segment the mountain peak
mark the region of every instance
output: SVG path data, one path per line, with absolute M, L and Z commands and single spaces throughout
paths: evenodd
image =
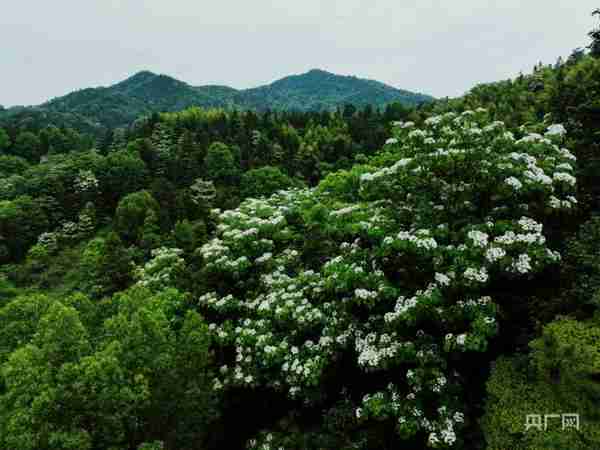
M 150 78 L 155 77 L 158 75 L 148 70 L 142 70 L 127 78 L 127 80 L 141 80 Z

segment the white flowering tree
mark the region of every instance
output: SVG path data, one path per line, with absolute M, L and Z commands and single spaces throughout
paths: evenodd
M 142 267 L 136 267 L 134 274 L 137 281 L 136 284 L 147 288 L 156 292 L 174 285 L 177 274 L 185 268 L 185 261 L 180 255 L 184 252 L 180 249 L 176 248 L 161 247 L 150 251 L 152 258 Z
M 98 193 L 99 186 L 99 182 L 97 178 L 94 173 L 90 170 L 80 170 L 77 176 L 74 180 L 74 187 L 77 193 L 85 199 L 93 199 Z
M 449 361 L 486 350 L 489 339 L 497 333 L 497 307 L 490 284 L 527 277 L 560 260 L 560 254 L 547 247 L 543 221 L 550 215 L 563 213 L 575 207 L 574 155 L 559 146 L 562 136 L 554 126 L 547 136 L 531 134 L 517 140 L 502 122 L 491 122 L 484 110 L 431 117 L 420 130 L 411 123 L 395 123 L 394 135 L 370 164 L 329 176 L 317 189 L 280 192 L 266 200 L 248 200 L 234 211 L 215 211 L 218 235 L 198 250 L 203 260 L 201 275 L 207 289 L 198 301 L 222 350 L 220 374 L 214 381 L 214 390 L 225 390 L 235 387 L 269 387 L 307 404 L 316 404 L 329 394 L 322 391 L 327 379 L 334 377 L 341 386 L 349 380 L 337 365 L 342 358 L 351 359 L 363 379 L 361 392 L 353 392 L 355 425 L 366 426 L 377 421 L 392 422 L 402 440 L 422 436 L 430 447 L 451 447 L 458 444 L 464 417 L 461 393 L 463 380 Z M 262 446 L 260 435 L 248 445 Z M 268 433 L 270 445 L 277 448 L 273 435 Z

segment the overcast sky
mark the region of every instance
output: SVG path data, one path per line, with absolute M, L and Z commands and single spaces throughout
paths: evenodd
M 194 85 L 223 84 L 238 88 L 253 87 L 314 68 L 379 80 L 396 87 L 430 94 L 439 97 L 460 95 L 477 83 L 506 79 L 531 70 L 535 62 L 554 63 L 558 56 L 568 56 L 573 48 L 588 45 L 587 33 L 596 25 L 589 13 L 600 5 L 598 0 L 239 0 L 25 0 L 5 1 L 0 11 L 0 105 L 36 104 L 79 88 L 109 85 L 141 70 L 167 74 Z

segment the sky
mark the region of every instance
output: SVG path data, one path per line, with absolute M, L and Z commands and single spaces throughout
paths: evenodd
M 559 56 L 567 57 L 574 48 L 588 46 L 587 33 L 598 24 L 590 13 L 600 6 L 598 0 L 239 0 L 50 0 L 5 0 L 0 15 L 0 104 L 5 106 L 38 104 L 77 89 L 111 85 L 143 69 L 169 75 L 193 85 L 218 84 L 239 88 L 257 87 L 283 77 L 317 68 L 340 74 L 375 79 L 396 87 L 441 97 L 461 95 L 478 83 L 502 80 L 530 72 L 536 62 L 554 63 Z

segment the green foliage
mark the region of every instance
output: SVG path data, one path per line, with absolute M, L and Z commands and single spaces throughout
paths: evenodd
M 13 337 L 13 351 L 2 366 L 1 377 L 4 388 L 0 395 L 0 446 L 16 450 L 122 448 L 161 448 L 159 442 L 165 442 L 164 448 L 201 448 L 209 433 L 209 425 L 218 415 L 215 405 L 215 397 L 210 390 L 211 372 L 210 339 L 207 326 L 197 314 L 189 311 L 181 321 L 176 316 L 185 298 L 173 289 L 154 295 L 143 289 L 134 289 L 113 298 L 116 309 L 103 323 L 97 335 L 91 337 L 83 319 L 72 306 L 55 302 L 41 312 L 32 309 L 34 298 L 16 300 L 2 309 L 1 317 L 9 319 L 8 314 L 28 311 L 29 316 L 19 317 L 29 328 L 18 329 L 14 327 L 3 333 Z M 93 304 L 89 303 L 83 310 L 93 315 Z M 80 300 L 75 301 L 80 309 L 85 303 Z
M 203 241 L 206 236 L 206 228 L 202 222 L 195 225 L 186 220 L 176 222 L 173 231 L 173 236 L 176 247 L 182 249 L 185 253 L 190 254 L 194 251 L 198 243 Z
M 133 280 L 133 259 L 130 251 L 125 248 L 118 234 L 114 232 L 110 232 L 105 238 L 96 238 L 92 240 L 87 244 L 82 256 L 81 263 L 81 273 L 84 277 L 82 282 L 86 288 L 86 291 L 95 297 L 100 297 L 114 293 L 127 287 Z
M 213 204 L 216 197 L 216 190 L 213 181 L 205 181 L 199 178 L 194 181 L 194 182 L 190 187 L 190 196 L 193 201 L 200 209 L 204 211 L 208 211 Z
M 306 73 L 286 77 L 266 86 L 242 91 L 244 95 L 241 100 L 243 107 L 254 107 L 258 109 L 287 109 L 300 111 L 321 110 L 332 110 L 348 103 L 361 107 L 368 105 L 374 105 L 381 106 L 392 102 L 399 101 L 407 105 L 413 105 L 433 100 L 429 96 L 396 89 L 376 81 L 362 79 L 350 76 L 340 76 L 322 70 L 314 69 Z
M 560 313 L 577 313 L 583 318 L 587 318 L 595 310 L 600 308 L 600 299 L 596 294 L 600 292 L 600 217 L 595 216 L 582 225 L 576 236 L 568 241 L 562 269 L 565 282 L 565 288 L 561 296 L 561 307 Z
M 0 364 L 4 363 L 10 354 L 18 348 L 28 343 L 34 335 L 41 317 L 48 309 L 51 304 L 51 300 L 47 296 L 40 294 L 33 294 L 29 295 L 21 295 L 14 298 L 0 308 Z
M 15 287 L 7 278 L 4 274 L 0 274 L 0 307 L 4 306 L 5 304 L 13 298 L 18 295 L 19 291 Z
M 144 249 L 148 251 L 160 245 L 161 236 L 159 223 L 156 211 L 153 209 L 151 209 L 146 213 L 140 236 L 140 248 Z
M 7 133 L 3 128 L 0 128 L 0 152 L 2 153 L 4 152 L 10 147 L 11 143 L 10 138 Z
M 147 231 L 148 237 L 150 237 L 148 233 L 155 233 L 156 219 L 156 214 L 160 207 L 157 202 L 148 191 L 143 190 L 134 193 L 128 194 L 120 200 L 115 213 L 116 228 L 124 239 L 130 242 L 136 242 L 143 237 L 143 233 Z
M 38 236 L 48 227 L 48 218 L 39 201 L 28 196 L 20 196 L 13 200 L 0 201 L 0 245 L 4 250 L 0 252 L 3 258 L 0 262 L 5 262 L 18 260 L 24 256 L 31 245 L 36 241 Z
M 13 153 L 17 156 L 21 157 L 31 162 L 38 162 L 40 157 L 42 154 L 41 142 L 38 136 L 31 132 L 26 131 L 18 134 L 13 145 Z
M 208 147 L 208 151 L 204 161 L 204 167 L 208 177 L 216 183 L 226 184 L 230 184 L 234 182 L 235 178 L 239 173 L 239 167 L 234 158 L 231 149 L 225 144 L 219 142 L 215 142 Z
M 532 353 L 530 357 L 502 358 L 496 362 L 490 379 L 487 384 L 488 398 L 483 426 L 489 450 L 503 450 L 508 448 L 521 450 L 548 449 L 583 449 L 597 448 L 600 444 L 600 416 L 597 406 L 600 399 L 600 384 L 597 379 L 600 372 L 600 357 L 597 349 L 600 338 L 600 328 L 597 323 L 584 323 L 564 319 L 553 322 L 545 327 L 542 336 L 531 343 Z M 580 431 L 562 431 L 559 419 L 551 419 L 547 431 L 532 429 L 525 431 L 526 414 L 559 414 L 575 413 L 580 415 Z
M 125 150 L 112 152 L 103 159 L 99 168 L 97 176 L 100 182 L 101 189 L 106 208 L 111 209 L 115 207 L 120 199 L 127 194 L 135 192 L 141 189 L 144 185 L 147 174 L 147 169 L 140 157 Z
M 256 169 L 253 169 L 246 172 L 242 175 L 240 188 L 242 198 L 256 198 L 268 196 L 280 190 L 288 189 L 292 187 L 299 187 L 296 182 L 276 167 L 267 166 Z
M 79 235 L 83 237 L 90 236 L 93 232 L 97 224 L 97 220 L 95 208 L 92 202 L 88 202 L 79 214 L 78 219 L 78 227 Z
M 12 175 L 22 175 L 29 166 L 29 163 L 25 159 L 18 156 L 8 155 L 0 155 L 0 177 L 5 178 L 9 177 Z

